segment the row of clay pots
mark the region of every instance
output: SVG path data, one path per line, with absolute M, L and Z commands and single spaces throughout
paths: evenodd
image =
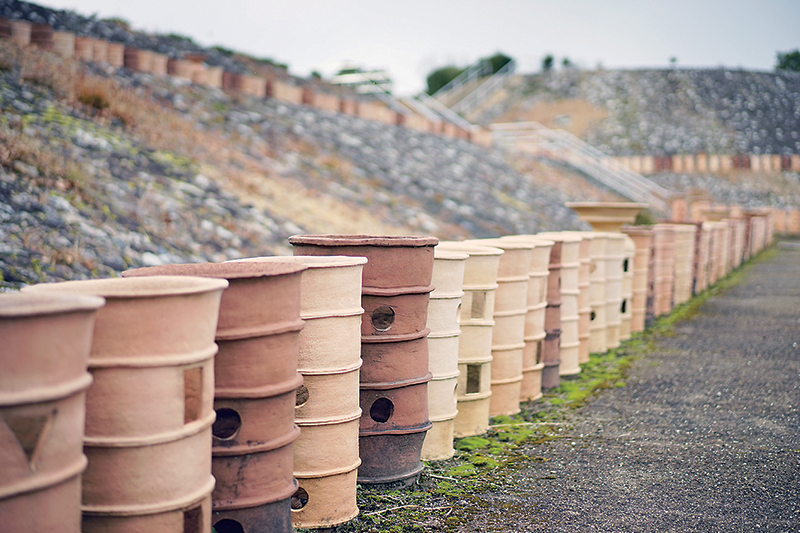
M 498 239 L 485 239 L 467 242 L 472 244 L 489 246 L 503 250 L 498 266 L 497 277 L 497 286 L 493 316 L 491 355 L 491 382 L 490 416 L 509 415 L 519 413 L 523 370 L 524 334 L 527 311 L 527 300 L 532 244 L 527 242 Z
M 457 414 L 454 421 L 454 436 L 459 437 L 483 434 L 488 428 L 491 397 L 492 332 L 493 328 L 498 269 L 503 250 L 498 248 L 458 242 L 441 242 L 436 248 L 445 251 L 467 254 L 464 267 L 463 294 L 459 317 L 460 339 L 458 351 Z
M 432 425 L 425 438 L 422 449 L 422 460 L 443 460 L 452 457 L 455 451 L 453 447 L 455 420 L 457 413 L 457 387 L 459 375 L 459 340 L 460 334 L 459 321 L 463 292 L 462 288 L 466 264 L 469 254 L 444 251 L 437 246 L 434 255 L 432 283 L 435 288 L 430 296 L 427 325 L 430 330 L 428 337 L 429 367 L 432 377 L 428 385 L 428 397 L 429 415 Z
M 504 240 L 516 240 L 531 244 L 531 253 L 529 277 L 527 288 L 526 309 L 524 335 L 524 344 L 522 366 L 522 377 L 519 400 L 522 402 L 536 400 L 542 396 L 542 372 L 544 368 L 543 354 L 546 335 L 545 326 L 545 315 L 548 302 L 547 295 L 551 249 L 554 243 L 537 235 L 517 235 L 503 237 Z
M 71 316 L 70 335 L 78 337 L 67 374 L 47 377 L 47 386 L 15 376 L 11 386 L 0 377 L 0 412 L 8 446 L 0 449 L 19 474 L 0 486 L 0 516 L 8 515 L 3 506 L 36 505 L 57 492 L 65 530 L 103 531 L 174 530 L 179 523 L 184 531 L 289 531 L 293 527 L 330 527 L 356 516 L 355 482 L 388 486 L 412 484 L 422 469 L 421 458 L 435 460 L 453 456 L 453 437 L 484 433 L 491 415 L 519 412 L 519 402 L 541 397 L 541 389 L 558 386 L 559 376 L 577 373 L 590 352 L 603 352 L 643 326 L 649 287 L 653 314 L 665 313 L 683 297 L 672 289 L 674 278 L 701 271 L 698 264 L 707 256 L 707 279 L 693 281 L 695 288 L 710 283 L 744 260 L 746 226 L 752 233 L 750 247 L 766 246 L 762 224 L 738 220 L 624 229 L 606 216 L 594 232 L 562 232 L 459 243 L 440 243 L 432 237 L 297 236 L 290 239 L 297 255 L 209 265 L 171 265 L 127 272 L 124 279 L 37 285 L 14 297 L 57 301 L 51 314 Z M 0 319 L 27 320 L 41 311 L 41 303 L 24 300 Z M 45 465 L 50 453 L 60 453 L 70 472 L 50 473 Z M 10 513 L 26 531 L 31 520 L 47 523 L 48 514 Z M 81 439 L 88 461 L 83 488 L 82 523 L 75 504 L 81 492 L 80 474 L 87 463 L 80 451 Z M 83 392 L 88 386 L 87 366 L 95 382 L 86 394 L 86 432 L 82 434 Z M 101 296 L 70 303 L 61 303 L 59 293 Z M 55 452 L 47 451 L 48 437 L 64 427 Z M 674 260 L 677 234 L 680 256 L 691 256 L 680 269 Z M 20 340 L 19 360 L 34 349 Z M 96 328 L 87 333 L 96 312 Z M 55 357 L 45 349 L 42 361 Z
M 360 460 L 358 452 L 358 428 L 362 412 L 359 404 L 360 334 L 363 310 L 361 306 L 361 289 L 362 269 L 367 260 L 362 257 L 329 257 L 296 256 L 292 257 L 259 257 L 242 261 L 266 263 L 287 262 L 304 266 L 300 281 L 300 316 L 306 325 L 300 333 L 297 368 L 303 380 L 294 397 L 294 419 L 301 432 L 293 446 L 293 474 L 299 484 L 291 500 L 292 522 L 295 527 L 327 527 L 348 521 L 357 515 L 356 492 L 356 477 Z
M 125 271 L 122 276 L 145 281 L 152 276 L 195 276 L 224 279 L 230 284 L 222 296 L 215 338 L 220 350 L 214 364 L 214 408 L 217 416 L 212 429 L 212 472 L 216 481 L 212 496 L 213 526 L 223 530 L 238 526 L 249 532 L 291 531 L 290 498 L 297 488 L 292 472 L 293 442 L 301 433 L 294 423 L 295 390 L 302 384 L 302 378 L 297 372 L 299 334 L 304 325 L 300 317 L 300 275 L 305 266 L 282 263 L 207 263 L 168 265 Z
M 158 276 L 145 279 L 107 279 L 36 285 L 23 289 L 23 294 L 50 295 L 61 294 L 101 296 L 107 301 L 97 312 L 88 361 L 93 382 L 86 395 L 86 416 L 81 435 L 88 462 L 82 481 L 82 531 L 122 532 L 148 530 L 175 531 L 179 525 L 187 531 L 208 532 L 211 528 L 211 493 L 215 483 L 211 473 L 212 424 L 216 418 L 213 407 L 214 362 L 217 346 L 214 341 L 222 293 L 228 281 L 188 277 Z

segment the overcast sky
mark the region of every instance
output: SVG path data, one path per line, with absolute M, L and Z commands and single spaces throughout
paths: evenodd
M 329 76 L 346 64 L 387 69 L 394 82 L 394 93 L 406 96 L 424 89 L 426 76 L 432 69 L 451 64 L 462 66 L 500 51 L 518 60 L 519 72 L 538 72 L 543 56 L 551 53 L 559 66 L 565 56 L 582 68 L 668 67 L 673 56 L 679 67 L 724 67 L 769 70 L 775 66 L 776 52 L 800 48 L 800 0 L 312 0 L 45 0 L 36 3 L 59 9 L 72 9 L 82 14 L 124 18 L 138 31 L 186 34 L 202 45 L 218 45 L 288 64 L 291 73 L 306 77 L 313 69 Z

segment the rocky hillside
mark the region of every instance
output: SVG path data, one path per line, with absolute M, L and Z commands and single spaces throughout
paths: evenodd
M 575 198 L 610 198 L 614 196 L 557 167 L 521 157 L 507 160 L 504 154 L 468 143 L 300 106 L 228 95 L 218 90 L 197 87 L 174 78 L 158 78 L 126 71 L 108 72 L 0 41 L 0 137 L 0 283 L 7 288 L 40 281 L 114 275 L 125 268 L 169 262 L 204 261 L 286 252 L 286 236 L 302 232 L 430 234 L 443 238 L 476 237 L 582 226 L 563 202 Z
M 26 283 L 116 275 L 127 268 L 171 262 L 210 261 L 289 252 L 286 237 L 296 233 L 428 234 L 447 239 L 585 227 L 563 203 L 569 200 L 619 200 L 617 196 L 570 170 L 550 161 L 484 148 L 470 143 L 303 106 L 228 94 L 183 80 L 83 64 L 0 40 L 0 289 L 12 289 Z M 740 113 L 726 123 L 705 104 L 695 103 L 695 114 L 674 109 L 663 118 L 656 105 L 672 106 L 675 97 L 669 85 L 640 86 L 626 78 L 631 74 L 566 72 L 528 80 L 488 114 L 525 121 L 541 111 L 540 102 L 560 105 L 548 110 L 556 126 L 584 126 L 583 135 L 614 153 L 625 153 L 636 141 L 668 152 L 676 141 L 702 146 L 724 129 L 733 143 L 757 141 L 765 150 L 779 135 L 792 140 L 796 135 L 796 78 L 775 76 L 770 100 L 752 108 L 753 122 Z M 657 176 L 661 184 L 678 192 L 692 186 L 710 191 L 718 200 L 749 205 L 800 205 L 800 176 L 784 172 L 778 176 Z M 0 1 L 0 17 L 19 18 L 175 54 L 196 48 L 192 42 L 175 36 L 149 36 L 115 23 L 9 0 Z M 239 55 L 204 49 L 210 63 L 218 61 L 228 70 L 244 68 Z M 721 74 L 719 90 L 737 102 L 739 88 L 725 88 L 726 73 Z M 650 76 L 654 80 L 678 77 L 676 72 Z M 739 108 L 750 110 L 750 95 Z M 766 91 L 758 84 L 748 95 Z
M 565 128 L 611 155 L 660 155 L 708 153 L 735 154 L 800 154 L 800 73 L 784 71 L 758 72 L 717 68 L 719 69 L 598 71 L 560 70 L 523 77 L 506 98 L 478 118 L 482 121 L 501 121 L 538 120 L 549 126 Z

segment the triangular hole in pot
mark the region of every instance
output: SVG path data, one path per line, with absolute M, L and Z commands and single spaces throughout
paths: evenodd
M 11 430 L 25 454 L 28 460 L 31 470 L 36 470 L 35 464 L 38 454 L 38 449 L 40 444 L 43 440 L 50 422 L 52 419 L 52 415 L 27 416 L 17 415 L 6 415 L 4 418 L 6 424 Z

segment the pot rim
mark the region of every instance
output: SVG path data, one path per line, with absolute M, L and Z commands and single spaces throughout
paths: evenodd
M 232 263 L 236 262 L 271 263 L 283 262 L 287 263 L 303 265 L 309 269 L 347 267 L 363 265 L 369 261 L 366 257 L 356 256 L 300 256 L 264 256 L 244 258 L 227 261 Z
M 499 248 L 485 245 L 479 245 L 468 243 L 464 241 L 442 241 L 437 247 L 438 249 L 440 246 L 443 251 L 454 251 L 466 253 L 472 256 L 501 256 L 505 251 Z
M 107 298 L 141 298 L 197 294 L 226 289 L 228 285 L 227 280 L 188 276 L 149 276 L 137 278 L 107 278 L 88 280 L 78 280 L 40 284 L 23 288 L 23 291 L 51 291 L 55 292 L 101 296 Z
M 388 247 L 413 247 L 436 246 L 439 242 L 438 238 L 430 236 L 387 236 L 360 234 L 302 234 L 290 236 L 288 240 L 290 244 L 332 246 L 365 246 Z
M 232 279 L 243 279 L 278 276 L 295 274 L 306 270 L 306 266 L 285 262 L 236 262 L 210 263 L 194 263 L 170 264 L 127 270 L 122 272 L 123 278 L 129 278 L 155 276 L 187 276 L 207 278 Z
M 97 310 L 105 304 L 105 299 L 98 296 L 79 294 L 68 294 L 29 292 L 20 292 L 0 293 L 0 318 L 18 318 L 76 312 Z
M 486 243 L 485 246 L 495 247 L 505 251 L 518 250 L 531 250 L 535 247 L 534 243 L 524 240 L 514 240 L 510 239 L 504 240 L 501 238 L 489 238 L 487 239 L 471 239 L 463 242 L 467 244 L 474 244 L 480 246 L 484 246 L 482 243 Z

